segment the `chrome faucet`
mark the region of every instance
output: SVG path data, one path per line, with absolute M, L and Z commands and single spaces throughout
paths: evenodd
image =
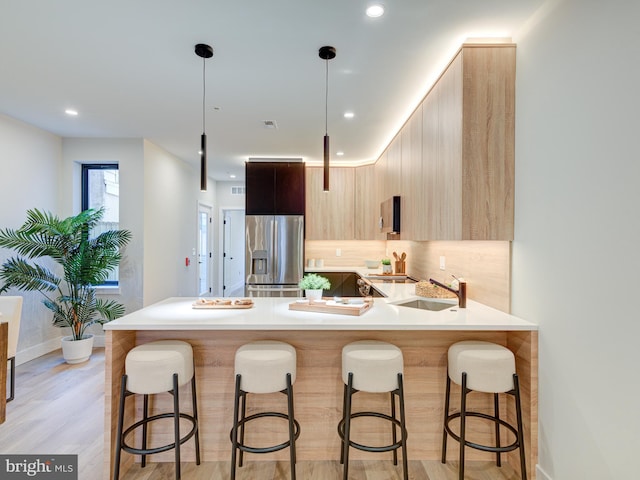
M 457 296 L 459 304 L 458 303 L 459 308 L 466 308 L 466 281 L 460 281 L 458 291 L 430 277 L 429 282 L 447 290 L 453 293 Z

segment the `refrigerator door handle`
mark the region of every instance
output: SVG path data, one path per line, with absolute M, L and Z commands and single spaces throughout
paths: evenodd
M 278 221 L 275 217 L 271 223 L 271 236 L 272 240 L 271 245 L 272 273 L 270 278 L 271 282 L 280 277 L 279 267 L 280 269 L 278 254 Z

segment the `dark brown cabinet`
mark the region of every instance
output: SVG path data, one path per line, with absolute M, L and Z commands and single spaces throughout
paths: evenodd
M 247 215 L 305 215 L 305 167 L 303 162 L 246 162 L 246 203 L 245 207 Z

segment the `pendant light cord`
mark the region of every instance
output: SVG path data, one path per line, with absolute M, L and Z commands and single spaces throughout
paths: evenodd
M 326 72 L 325 87 L 326 85 L 325 94 L 325 135 L 329 134 L 328 133 L 328 66 L 329 62 L 327 58 L 325 61 L 326 65 Z
M 203 133 L 204 135 L 206 130 L 205 127 L 205 101 L 206 95 L 205 64 L 206 60 L 203 56 L 203 89 L 202 110 L 202 117 L 203 129 Z

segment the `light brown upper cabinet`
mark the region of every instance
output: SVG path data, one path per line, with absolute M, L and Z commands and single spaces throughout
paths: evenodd
M 422 108 L 422 181 L 425 192 L 423 203 L 418 209 L 422 217 L 414 216 L 419 224 L 413 226 L 414 240 L 513 240 L 514 210 L 514 113 L 515 91 L 515 44 L 464 45 L 423 101 Z
M 378 221 L 380 205 L 377 194 L 377 186 L 374 165 L 365 165 L 367 166 L 356 167 L 354 180 L 355 184 L 355 240 L 370 240 L 375 239 L 379 234 Z
M 355 236 L 354 222 L 355 214 L 355 187 L 354 182 L 355 168 L 348 168 L 334 167 L 330 168 L 330 189 L 327 193 L 323 191 L 323 167 L 306 167 L 306 188 L 305 239 L 310 240 L 353 240 Z

